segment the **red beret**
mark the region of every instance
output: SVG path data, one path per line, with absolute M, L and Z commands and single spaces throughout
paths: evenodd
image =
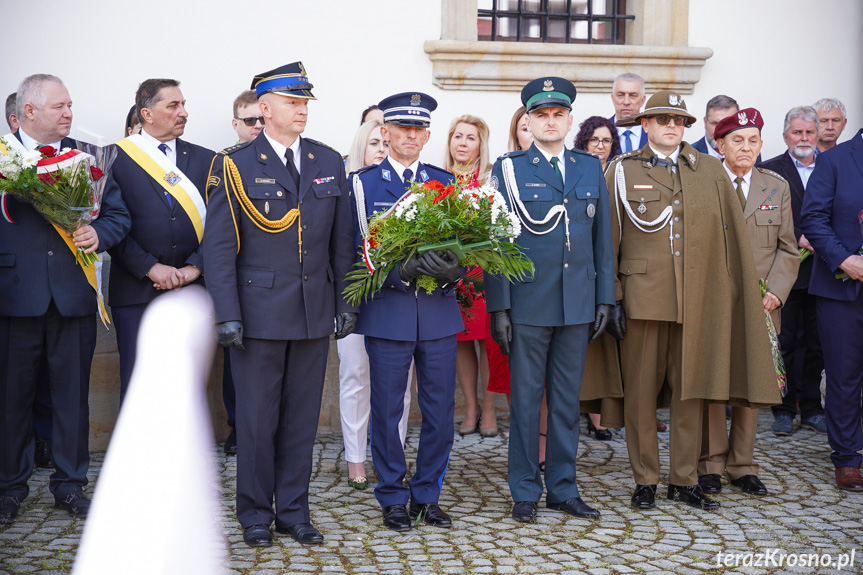
M 764 122 L 760 112 L 753 108 L 746 108 L 719 121 L 714 132 L 714 139 L 717 140 L 731 132 L 739 129 L 755 127 L 761 130 Z

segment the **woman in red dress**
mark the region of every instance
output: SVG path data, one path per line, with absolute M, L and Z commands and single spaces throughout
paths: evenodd
M 476 297 L 468 296 L 474 300 L 469 313 L 465 315 L 465 330 L 457 335 L 457 353 L 456 372 L 465 400 L 465 416 L 459 430 L 461 435 L 479 432 L 487 438 L 498 434 L 495 409 L 495 392 L 485 391 L 482 395 L 482 408 L 479 403 L 477 389 L 477 373 L 479 373 L 482 389 L 486 389 L 489 381 L 488 359 L 486 353 L 486 309 L 484 297 L 480 294 Z M 445 167 L 463 180 L 475 179 L 483 184 L 490 171 L 488 147 L 489 129 L 483 120 L 475 116 L 463 115 L 454 119 L 450 127 L 447 140 Z M 473 293 L 472 279 L 481 279 L 481 269 L 477 267 L 471 268 L 459 287 L 460 291 L 466 294 Z

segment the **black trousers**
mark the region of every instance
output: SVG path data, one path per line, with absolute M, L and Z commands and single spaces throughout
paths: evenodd
M 278 526 L 286 527 L 310 521 L 308 497 L 314 443 L 320 411 L 328 351 L 329 337 L 315 339 L 287 341 L 244 338 L 244 350 L 231 349 L 230 360 L 236 391 L 238 457 L 237 462 L 237 518 L 243 528 L 259 524 L 269 525 L 275 520 Z
M 788 392 L 781 404 L 772 407 L 773 414 L 786 413 L 792 417 L 796 416 L 798 401 L 802 419 L 825 413 L 821 405 L 820 382 L 824 363 L 816 313 L 816 297 L 809 294 L 807 289 L 792 289 L 781 311 L 781 329 L 779 340 L 784 362 L 786 367 Z
M 87 485 L 89 421 L 88 395 L 91 364 L 96 342 L 96 316 L 62 317 L 52 301 L 44 317 L 0 317 L 0 494 L 24 498 L 29 494 L 28 482 L 34 460 L 33 425 L 33 411 L 40 365 L 44 361 L 47 371 L 52 406 L 53 454 L 56 468 L 50 479 L 50 491 L 59 499 Z

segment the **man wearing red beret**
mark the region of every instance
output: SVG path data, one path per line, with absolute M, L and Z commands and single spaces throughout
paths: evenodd
M 746 108 L 719 121 L 713 133 L 719 152 L 723 157 L 723 166 L 740 199 L 758 277 L 767 281 L 767 289 L 762 301 L 764 312 L 770 314 L 778 332 L 781 326 L 779 310 L 794 284 L 800 262 L 794 235 L 790 190 L 786 180 L 771 170 L 754 167 L 762 146 L 761 133 L 763 119 L 759 111 L 753 108 Z M 752 495 L 766 495 L 767 489 L 757 476 L 759 469 L 753 458 L 758 412 L 757 408 L 733 406 L 730 433 L 726 431 L 725 405 L 713 403 L 706 407 L 703 422 L 702 446 L 698 469 L 698 481 L 705 493 L 712 494 L 721 492 L 721 475 L 727 471 L 731 484 Z M 774 381 L 756 381 L 755 385 L 770 388 L 776 385 Z

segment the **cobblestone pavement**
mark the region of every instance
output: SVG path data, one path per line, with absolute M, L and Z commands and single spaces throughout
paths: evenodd
M 319 435 L 315 450 L 315 463 L 311 486 L 312 521 L 326 536 L 325 546 L 301 547 L 290 538 L 276 535 L 276 545 L 263 550 L 245 547 L 234 513 L 235 458 L 217 456 L 225 493 L 224 527 L 230 546 L 230 573 L 272 575 L 287 573 L 374 573 L 380 575 L 440 573 L 588 573 L 594 575 L 625 573 L 717 574 L 722 573 L 836 573 L 836 568 L 776 565 L 784 553 L 789 564 L 799 559 L 796 554 L 829 553 L 835 562 L 841 554 L 854 552 L 855 565 L 844 568 L 845 573 L 863 573 L 863 495 L 840 492 L 835 486 L 826 437 L 800 428 L 789 438 L 776 438 L 770 431 L 773 415 L 762 409 L 756 454 L 769 495 L 762 498 L 747 496 L 724 482 L 720 511 L 705 513 L 665 499 L 665 484 L 659 487 L 656 509 L 640 513 L 629 506 L 632 483 L 624 438 L 619 432 L 611 441 L 597 441 L 583 433 L 579 453 L 579 484 L 585 500 L 602 511 L 602 520 L 591 522 L 546 509 L 542 500 L 537 525 L 514 523 L 506 478 L 506 421 L 502 421 L 499 438 L 456 437 L 440 505 L 454 517 L 454 527 L 447 531 L 424 526 L 403 534 L 385 530 L 371 487 L 356 492 L 346 484 L 346 466 L 340 435 Z M 0 526 L 0 575 L 24 573 L 69 573 L 84 524 L 53 508 L 53 499 L 47 489 L 48 471 L 38 471 L 31 480 L 32 491 L 15 524 Z M 737 568 L 717 565 L 717 554 L 775 551 L 766 567 L 748 566 L 745 554 Z M 418 427 L 409 429 L 409 468 L 416 451 Z M 92 455 L 91 478 L 95 480 L 102 462 L 102 454 Z M 667 445 L 663 445 L 663 468 L 667 470 Z M 668 433 L 659 436 L 666 443 Z

